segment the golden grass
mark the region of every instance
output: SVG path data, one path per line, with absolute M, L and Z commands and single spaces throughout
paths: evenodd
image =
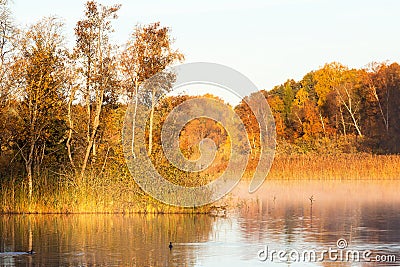
M 18 183 L 11 181 L 1 184 L 0 199 L 0 213 L 109 213 L 160 213 L 208 213 L 208 207 L 188 208 L 175 207 L 161 203 L 143 193 L 135 182 L 133 178 L 129 177 L 122 178 L 119 176 L 86 177 L 83 182 L 68 176 L 53 184 L 46 182 L 44 177 L 40 177 L 35 180 L 35 186 L 33 196 L 30 202 L 27 195 L 27 186 L 25 182 Z
M 60 176 L 57 181 L 50 182 L 48 177 L 40 177 L 35 180 L 34 194 L 31 202 L 27 196 L 27 186 L 22 179 L 3 181 L 0 185 L 0 213 L 206 213 L 210 211 L 210 206 L 195 208 L 179 208 L 160 203 L 143 193 L 128 173 L 103 175 L 99 177 L 92 176 L 86 177 L 84 181 L 67 176 Z M 400 168 L 400 155 L 343 154 L 342 154 L 340 155 L 311 155 L 279 156 L 275 158 L 267 180 L 294 180 L 298 181 L 305 180 L 395 180 L 400 178 L 399 172 Z
M 286 180 L 357 180 L 389 180 L 400 179 L 400 155 L 383 155 L 361 154 L 342 154 L 340 155 L 306 155 L 284 156 L 279 156 L 274 159 L 270 172 L 267 179 Z

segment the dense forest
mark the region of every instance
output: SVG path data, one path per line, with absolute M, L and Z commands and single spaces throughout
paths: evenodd
M 290 80 L 267 93 L 270 105 L 274 112 L 276 121 L 278 134 L 284 138 L 296 142 L 296 139 L 301 142 L 322 137 L 345 140 L 350 137 L 355 137 L 357 149 L 375 153 L 399 153 L 400 123 L 399 111 L 400 97 L 400 66 L 396 63 L 389 64 L 385 63 L 372 63 L 363 69 L 350 69 L 338 63 L 334 62 L 326 65 L 319 69 L 306 74 L 300 82 Z
M 155 164 L 164 175 L 175 182 L 187 185 L 196 185 L 204 183 L 223 170 L 229 155 L 229 137 L 218 122 L 205 119 L 196 119 L 187 124 L 182 132 L 180 145 L 184 154 L 189 158 L 198 156 L 198 142 L 204 138 L 215 140 L 218 150 L 217 163 L 204 174 L 186 174 L 169 165 L 162 153 L 160 129 L 169 111 L 192 96 L 182 95 L 168 97 L 156 107 L 153 102 L 154 92 L 145 91 L 141 85 L 146 80 L 167 67 L 183 61 L 185 56 L 178 50 L 173 48 L 173 39 L 169 28 L 158 23 L 133 26 L 125 44 L 119 45 L 111 43 L 110 38 L 120 5 L 107 7 L 92 1 L 86 3 L 82 19 L 76 23 L 75 32 L 76 41 L 73 49 L 67 48 L 61 20 L 53 17 L 43 18 L 35 24 L 23 29 L 15 26 L 7 1 L 0 0 L 0 157 L 1 211 L 18 211 L 17 204 L 36 199 L 34 210 L 41 209 L 37 205 L 52 206 L 53 210 L 62 211 L 74 210 L 74 205 L 93 202 L 78 210 L 91 210 L 101 202 L 106 206 L 116 207 L 115 199 L 123 199 L 127 209 L 143 194 L 134 183 L 125 165 L 121 142 L 121 132 L 128 101 L 135 99 L 138 105 L 149 106 L 152 110 L 146 141 L 150 156 Z M 274 115 L 278 140 L 277 155 L 317 153 L 331 154 L 364 152 L 380 154 L 400 153 L 400 65 L 396 63 L 373 63 L 362 69 L 351 69 L 335 61 L 306 74 L 301 81 L 288 80 L 270 90 L 262 90 Z M 242 101 L 234 109 L 245 124 L 253 156 L 257 158 L 259 127 L 246 102 Z M 60 194 L 60 186 L 69 194 Z M 47 196 L 43 190 L 56 192 Z M 79 195 L 85 194 L 85 200 L 80 200 Z M 167 89 L 156 94 L 167 93 Z M 245 99 L 251 101 L 251 95 Z

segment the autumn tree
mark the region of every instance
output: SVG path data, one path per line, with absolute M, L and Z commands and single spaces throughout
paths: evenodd
M 6 125 L 9 120 L 7 103 L 9 99 L 9 96 L 11 87 L 10 83 L 12 83 L 10 75 L 10 65 L 12 64 L 13 52 L 15 51 L 16 43 L 17 29 L 14 24 L 10 11 L 8 7 L 8 1 L 2 0 L 0 2 L 0 157 L 2 153 L 2 147 L 6 145 L 9 141 L 11 137 L 10 133 L 7 128 Z
M 66 56 L 66 51 L 64 47 L 64 39 L 62 33 L 62 28 L 63 24 L 58 20 L 54 18 L 46 18 L 35 24 L 22 34 L 20 42 L 18 44 L 18 52 L 12 67 L 12 76 L 15 88 L 13 89 L 19 94 L 15 96 L 19 104 L 18 109 L 18 114 L 19 122 L 22 127 L 22 132 L 17 136 L 15 142 L 24 161 L 28 180 L 29 200 L 32 196 L 33 190 L 34 167 L 38 173 L 38 168 L 45 154 L 46 142 L 50 137 L 60 118 L 63 104 L 64 65 Z M 62 142 L 62 140 L 56 140 L 56 142 Z
M 7 84 L 7 79 L 9 72 L 9 66 L 12 59 L 12 53 L 15 49 L 17 36 L 17 30 L 14 25 L 12 17 L 8 7 L 6 0 L 0 0 L 0 86 L 0 101 L 4 101 L 7 94 L 7 90 L 9 87 Z
M 229 135 L 227 129 L 237 129 L 228 123 L 237 123 L 232 117 L 231 111 L 221 99 L 210 94 L 207 94 L 200 97 L 185 95 L 164 97 L 155 108 L 154 120 L 153 145 L 153 153 L 150 158 L 157 169 L 165 177 L 172 182 L 187 186 L 197 186 L 206 183 L 220 175 L 221 171 L 225 170 L 231 156 L 231 140 Z M 162 131 L 174 140 L 179 140 L 179 148 L 181 152 L 186 160 L 199 160 L 200 158 L 212 160 L 210 165 L 202 171 L 198 172 L 186 172 L 175 167 L 167 158 L 165 154 L 165 148 L 162 143 Z M 180 105 L 190 104 L 181 109 L 192 119 L 181 128 L 175 124 L 170 124 L 163 129 L 165 125 L 165 120 L 171 115 L 171 111 Z M 231 119 L 225 123 L 207 117 L 198 116 L 207 112 L 208 105 L 204 105 L 205 98 L 210 103 L 215 103 L 213 109 L 222 117 Z M 215 155 L 211 149 L 214 146 L 207 142 L 202 144 L 203 139 L 209 139 L 213 141 L 215 146 Z M 205 167 L 204 162 L 200 161 L 196 162 L 196 166 L 200 168 Z M 200 148 L 201 144 L 209 148 L 200 153 Z M 244 135 L 242 141 L 248 140 Z M 175 160 L 184 160 L 182 159 L 175 158 Z
M 300 82 L 301 89 L 305 90 L 306 93 L 307 91 L 308 99 L 308 105 L 315 114 L 318 117 L 320 125 L 322 128 L 324 136 L 326 136 L 331 133 L 334 132 L 334 128 L 331 127 L 328 123 L 329 121 L 322 113 L 321 107 L 317 104 L 319 99 L 317 93 L 315 89 L 317 82 L 315 78 L 315 71 L 310 71 L 312 72 L 307 73 Z
M 285 137 L 286 125 L 285 125 L 284 104 L 282 99 L 277 95 L 268 95 L 267 100 L 272 112 L 275 121 L 277 137 Z
M 396 63 L 389 64 L 384 63 L 380 64 L 375 64 L 368 69 L 363 83 L 364 89 L 363 93 L 365 100 L 363 108 L 365 116 L 364 117 L 363 124 L 369 137 L 373 139 L 375 144 L 378 148 L 388 152 L 396 152 L 400 151 L 399 142 L 400 129 L 399 125 L 400 121 L 398 114 L 398 108 L 400 105 L 400 65 Z
M 369 64 L 365 70 L 366 74 L 363 81 L 365 97 L 365 110 L 367 111 L 365 123 L 369 131 L 369 135 L 378 133 L 373 133 L 380 128 L 382 122 L 386 132 L 390 131 L 389 130 L 389 126 L 388 119 L 389 115 L 388 110 L 385 106 L 388 102 L 389 94 L 387 86 L 387 82 L 385 78 L 381 75 L 387 67 L 387 65 L 383 63 L 381 64 L 374 62 Z
M 296 118 L 297 122 L 299 126 L 298 132 L 300 132 L 299 136 L 309 140 L 312 138 L 318 138 L 323 133 L 325 133 L 325 124 L 323 119 L 318 111 L 318 108 L 315 102 L 310 98 L 309 94 L 305 88 L 301 88 L 296 94 L 293 105 L 293 113 Z
M 315 90 L 318 96 L 318 106 L 324 111 L 325 115 L 332 119 L 338 116 L 342 127 L 344 137 L 351 130 L 351 126 L 353 127 L 357 135 L 362 136 L 362 132 L 360 123 L 361 109 L 361 94 L 360 96 L 362 71 L 353 69 L 349 69 L 345 66 L 334 61 L 333 63 L 327 64 L 322 68 L 315 72 L 315 77 L 316 81 Z
M 93 1 L 88 1 L 86 4 L 85 17 L 76 24 L 75 33 L 77 39 L 75 49 L 75 56 L 80 67 L 79 72 L 82 85 L 79 89 L 83 97 L 86 110 L 86 145 L 80 171 L 81 178 L 85 177 L 84 176 L 90 156 L 92 152 L 92 160 L 96 160 L 96 139 L 99 127 L 101 123 L 100 118 L 103 106 L 106 102 L 115 100 L 118 81 L 117 73 L 116 58 L 114 52 L 114 47 L 110 44 L 109 36 L 113 29 L 110 20 L 118 18 L 116 13 L 119 9 L 121 5 L 115 5 L 110 7 L 104 6 Z M 75 97 L 72 94 L 70 98 Z
M 250 146 L 253 152 L 256 148 L 259 148 L 260 141 L 259 138 L 259 126 L 257 120 L 250 107 L 248 103 L 251 101 L 251 96 L 246 96 L 235 108 L 235 112 L 238 114 L 242 121 L 245 126 L 247 134 L 247 139 L 249 140 Z M 245 152 L 250 152 L 248 151 L 242 151 Z
M 175 62 L 183 60 L 184 56 L 179 51 L 172 48 L 173 40 L 170 35 L 170 28 L 161 26 L 159 22 L 144 26 L 137 26 L 131 37 L 127 43 L 125 49 L 122 54 L 121 62 L 123 73 L 125 77 L 125 85 L 126 91 L 130 99 L 134 100 L 134 105 L 132 125 L 132 155 L 135 155 L 133 150 L 134 144 L 135 131 L 134 131 L 139 101 L 143 103 L 149 103 L 150 111 L 149 137 L 148 142 L 148 154 L 152 154 L 153 136 L 153 126 L 155 103 L 158 96 L 167 92 L 169 88 L 160 86 L 151 88 L 150 86 L 142 87 L 143 91 L 140 91 L 141 86 L 144 81 L 159 73 Z

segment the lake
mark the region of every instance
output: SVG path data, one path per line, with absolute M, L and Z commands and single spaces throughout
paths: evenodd
M 266 181 L 260 190 L 253 194 L 247 194 L 247 185 L 241 184 L 216 205 L 229 204 L 228 212 L 211 215 L 179 214 L 170 215 L 136 214 L 79 214 L 57 215 L 0 215 L 0 265 L 5 266 L 230 266 L 366 266 L 400 266 L 400 181 Z M 32 255 L 13 252 L 24 252 L 32 249 L 36 252 Z M 168 245 L 171 240 L 173 248 L 169 249 Z

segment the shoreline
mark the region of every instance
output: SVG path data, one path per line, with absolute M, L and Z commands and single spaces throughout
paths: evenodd
M 1 184 L 0 201 L 0 215 L 9 214 L 192 214 L 213 214 L 213 207 L 225 199 L 220 200 L 212 204 L 195 208 L 188 208 L 176 207 L 161 203 L 144 194 L 135 183 L 133 178 L 127 178 L 121 181 L 119 175 L 112 177 L 89 177 L 84 184 L 76 183 L 72 186 L 66 182 L 62 181 L 52 185 L 44 178 L 37 181 L 37 192 L 34 196 L 33 202 L 29 203 L 26 193 L 26 186 L 23 180 L 16 181 L 16 179 Z M 395 181 L 400 180 L 398 172 L 400 168 L 400 155 L 380 155 L 364 154 L 330 155 L 314 156 L 316 155 L 279 155 L 275 157 L 270 171 L 266 179 L 273 182 L 296 182 L 300 183 L 308 181 L 344 181 Z M 241 180 L 247 182 L 252 172 L 247 172 Z

